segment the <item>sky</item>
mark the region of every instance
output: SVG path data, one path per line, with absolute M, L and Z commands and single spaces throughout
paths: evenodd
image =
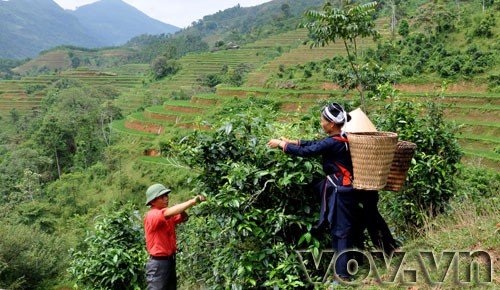
M 203 18 L 203 16 L 210 15 L 215 13 L 240 4 L 241 7 L 248 7 L 258 5 L 267 2 L 271 0 L 122 0 L 146 14 L 150 17 L 181 28 L 185 28 L 193 22 Z M 60 6 L 65 9 L 69 9 L 73 10 L 81 6 L 95 2 L 98 0 L 53 0 Z

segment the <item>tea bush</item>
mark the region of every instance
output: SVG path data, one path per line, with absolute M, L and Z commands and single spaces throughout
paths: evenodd
M 305 286 L 294 249 L 312 247 L 317 252 L 324 240 L 311 234 L 317 221 L 318 200 L 308 185 L 321 175 L 319 163 L 314 160 L 288 156 L 279 150 L 267 148 L 266 144 L 269 138 L 296 135 L 315 137 L 316 125 L 308 116 L 294 124 L 270 124 L 264 113 L 273 111 L 268 109 L 250 109 L 243 114 L 230 115 L 223 124 L 213 125 L 213 131 L 196 132 L 181 141 L 181 147 L 184 160 L 191 166 L 203 172 L 193 182 L 193 191 L 208 196 L 209 201 L 197 207 L 197 217 L 184 224 L 178 233 L 180 242 L 179 267 L 186 284 L 198 285 L 203 280 L 203 287 L 243 289 L 262 287 L 292 288 Z
M 85 239 L 79 243 L 76 249 L 70 251 L 72 259 L 68 270 L 75 281 L 75 288 L 92 289 L 145 289 L 145 277 L 144 266 L 148 257 L 144 245 L 144 233 L 142 223 L 142 219 L 132 204 L 120 205 L 116 203 L 107 212 L 98 217 L 93 229 L 87 232 Z
M 445 122 L 443 115 L 443 106 L 438 103 L 431 96 L 425 103 L 417 103 L 399 100 L 396 95 L 396 100 L 391 104 L 385 106 L 378 116 L 374 119 L 379 130 L 397 132 L 400 140 L 412 142 L 418 146 L 409 171 L 406 184 L 402 192 L 384 192 L 381 203 L 391 216 L 393 221 L 402 229 L 407 231 L 422 224 L 431 217 L 446 210 L 450 199 L 454 196 L 456 189 L 456 181 L 459 163 L 463 154 L 456 138 L 457 128 L 453 123 Z
M 8 224 L 2 223 L 0 227 L 0 288 L 21 290 L 26 289 L 49 289 L 60 278 L 60 274 L 67 265 L 68 262 L 66 249 L 67 245 L 63 239 L 48 234 L 34 227 L 20 224 Z

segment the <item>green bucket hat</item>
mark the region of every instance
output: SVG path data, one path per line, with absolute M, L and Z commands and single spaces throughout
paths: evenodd
M 147 189 L 146 194 L 146 205 L 149 205 L 151 201 L 160 196 L 164 194 L 167 194 L 172 191 L 164 186 L 165 185 L 159 184 L 153 184 Z

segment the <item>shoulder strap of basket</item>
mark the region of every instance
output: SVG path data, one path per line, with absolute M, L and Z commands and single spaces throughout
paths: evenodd
M 350 186 L 352 183 L 352 174 L 348 169 L 343 166 L 338 161 L 333 163 L 335 164 L 335 165 L 339 170 L 336 175 L 337 178 L 341 178 L 342 182 L 341 185 L 344 186 Z M 344 137 L 338 136 L 333 136 L 332 138 L 339 141 L 347 143 L 346 144 L 346 148 L 348 149 L 347 142 L 348 144 L 348 139 Z
M 348 139 L 344 137 L 340 136 L 333 136 L 332 138 L 339 141 L 348 143 Z

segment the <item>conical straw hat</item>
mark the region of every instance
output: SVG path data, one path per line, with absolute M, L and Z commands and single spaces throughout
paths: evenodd
M 349 113 L 351 116 L 351 120 L 345 124 L 344 129 L 344 131 L 349 133 L 350 132 L 354 133 L 357 132 L 377 132 L 376 128 L 363 111 L 359 108 L 354 110 Z

